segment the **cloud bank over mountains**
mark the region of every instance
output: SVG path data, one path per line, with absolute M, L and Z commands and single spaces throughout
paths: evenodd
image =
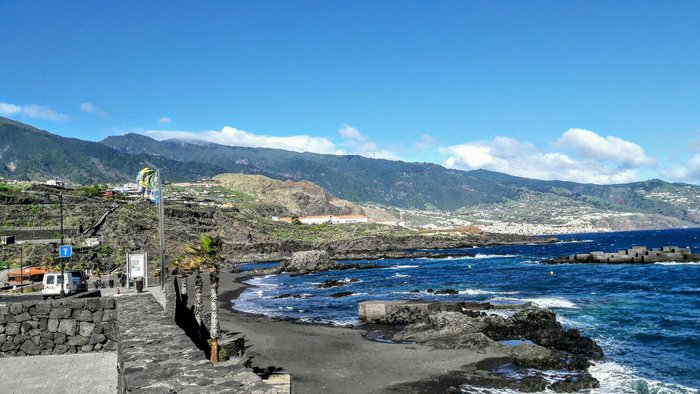
M 550 180 L 563 180 L 587 183 L 607 184 L 632 182 L 642 180 L 640 170 L 654 168 L 657 162 L 655 158 L 649 156 L 639 144 L 613 136 L 602 136 L 592 131 L 572 128 L 566 131 L 555 141 L 551 141 L 552 151 L 543 151 L 530 142 L 508 137 L 498 136 L 490 141 L 475 141 L 449 146 L 438 146 L 435 138 L 425 133 L 411 147 L 420 151 L 436 151 L 443 159 L 441 163 L 445 167 L 464 170 L 485 169 L 531 178 Z M 377 143 L 351 125 L 343 124 L 338 130 L 339 141 L 335 142 L 331 138 L 300 135 L 281 137 L 257 134 L 227 126 L 220 131 L 191 132 L 185 131 L 150 130 L 143 133 L 158 140 L 173 138 L 204 141 L 234 146 L 276 148 L 300 152 L 308 152 L 324 154 L 351 154 L 380 159 L 401 160 L 401 154 Z M 680 169 L 669 170 L 665 174 L 674 179 L 686 179 L 692 175 L 700 177 L 700 153 L 693 171 L 684 172 Z
M 70 116 L 57 112 L 47 106 L 34 104 L 23 106 L 4 102 L 0 102 L 0 116 L 10 117 L 23 116 L 33 119 L 50 120 L 48 121 L 64 122 L 70 120 Z
M 316 136 L 308 134 L 281 136 L 258 134 L 226 125 L 220 130 L 192 131 L 136 129 L 136 132 L 161 140 L 173 138 L 202 141 L 233 146 L 273 148 L 301 152 L 343 155 L 359 155 L 374 159 L 405 160 L 408 153 L 421 162 L 427 157 L 432 161 L 450 168 L 465 170 L 486 169 L 518 176 L 546 180 L 561 180 L 585 183 L 610 184 L 634 182 L 656 177 L 671 181 L 700 183 L 700 139 L 688 143 L 688 151 L 691 155 L 685 162 L 677 160 L 661 164 L 638 144 L 615 136 L 602 136 L 594 131 L 577 128 L 568 129 L 548 144 L 549 150 L 536 146 L 530 141 L 498 135 L 491 140 L 475 140 L 452 145 L 440 145 L 438 140 L 430 134 L 422 134 L 415 142 L 408 139 L 390 146 L 378 143 L 355 127 L 348 124 L 341 124 L 334 137 Z M 35 104 L 21 105 L 0 101 L 0 116 L 15 118 L 26 118 L 54 122 L 66 122 L 74 119 L 47 106 Z M 89 102 L 82 102 L 78 107 L 82 113 L 108 119 L 110 113 Z M 165 127 L 173 121 L 170 117 L 162 116 L 156 121 Z
M 472 142 L 440 148 L 441 152 L 450 155 L 443 163 L 446 167 L 467 170 L 482 168 L 518 176 L 547 180 L 565 180 L 586 183 L 597 183 L 601 184 L 624 183 L 642 180 L 639 173 L 642 168 L 654 166 L 656 162 L 654 158 L 647 156 L 642 147 L 632 142 L 613 136 L 604 137 L 592 131 L 581 129 L 569 129 L 556 141 L 552 144 L 557 150 L 545 153 L 529 142 L 507 137 L 497 137 L 490 141 L 482 141 Z
M 610 184 L 634 182 L 647 179 L 640 174 L 651 169 L 670 181 L 700 182 L 700 151 L 683 165 L 669 168 L 657 168 L 657 159 L 648 155 L 639 144 L 614 136 L 602 136 L 591 130 L 573 128 L 564 132 L 557 140 L 550 143 L 551 151 L 544 151 L 530 142 L 509 137 L 499 136 L 490 141 L 475 141 L 449 146 L 438 146 L 436 139 L 428 134 L 424 134 L 413 144 L 413 148 L 423 152 L 436 150 L 443 159 L 441 164 L 449 168 L 465 170 L 486 169 L 524 177 L 547 180 L 561 180 L 585 183 Z M 149 130 L 142 133 L 156 139 L 178 138 L 204 141 L 233 146 L 260 147 L 326 154 L 351 154 L 380 159 L 401 160 L 401 154 L 375 142 L 352 125 L 342 124 L 337 133 L 340 140 L 336 142 L 329 138 L 306 135 L 298 135 L 281 137 L 257 134 L 227 126 L 220 131 L 191 132 L 185 131 Z

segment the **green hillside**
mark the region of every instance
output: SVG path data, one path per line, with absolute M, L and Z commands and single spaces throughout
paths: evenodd
M 290 152 L 276 149 L 233 147 L 207 143 L 176 140 L 157 141 L 141 135 L 130 134 L 105 139 L 103 143 L 122 152 L 136 153 L 153 152 L 168 158 L 177 158 L 208 163 L 226 168 L 236 163 L 246 165 L 242 172 L 260 171 L 268 176 L 279 179 L 309 180 L 323 187 L 337 197 L 357 202 L 365 202 L 405 208 L 452 210 L 483 204 L 499 204 L 518 199 L 521 194 L 529 192 L 546 193 L 603 210 L 660 214 L 694 222 L 695 218 L 688 213 L 688 207 L 673 201 L 648 196 L 656 190 L 678 190 L 681 194 L 700 195 L 700 187 L 683 184 L 673 184 L 658 180 L 618 185 L 597 185 L 558 181 L 545 181 L 523 178 L 485 170 L 465 171 L 453 170 L 434 164 L 371 159 L 359 156 L 345 156 Z
M 158 141 L 142 135 L 132 134 L 109 137 L 99 143 L 61 137 L 11 120 L 0 118 L 0 176 L 16 179 L 42 180 L 52 178 L 78 183 L 119 182 L 131 180 L 142 166 L 161 167 L 169 181 L 192 180 L 227 173 L 257 174 L 280 180 L 311 181 L 324 188 L 335 197 L 355 202 L 408 209 L 442 211 L 454 211 L 465 208 L 491 207 L 517 205 L 527 213 L 529 204 L 537 204 L 543 201 L 555 201 L 562 207 L 590 207 L 593 211 L 641 214 L 672 218 L 674 225 L 700 225 L 700 187 L 692 185 L 677 184 L 656 180 L 617 185 L 596 185 L 571 182 L 533 180 L 485 170 L 463 171 L 450 169 L 434 164 L 381 160 L 349 155 L 343 156 L 293 152 L 275 149 L 224 146 L 200 141 L 170 140 Z M 543 209 L 533 205 L 531 211 Z
M 222 168 L 206 163 L 195 163 L 142 153 L 133 155 L 119 152 L 103 144 L 71 138 L 65 138 L 24 124 L 0 117 L 0 176 L 14 179 L 33 180 L 57 179 L 69 182 L 83 184 L 110 182 L 121 182 L 134 179 L 139 170 L 146 166 L 163 169 L 170 180 L 183 180 L 207 177 L 222 172 Z

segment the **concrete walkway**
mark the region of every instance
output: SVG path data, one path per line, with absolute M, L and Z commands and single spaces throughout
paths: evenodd
M 112 394 L 117 392 L 118 373 L 117 368 L 117 356 L 115 352 L 95 352 L 45 356 L 31 356 L 0 358 L 0 393 L 18 393 L 37 394 L 59 393 Z M 133 296 L 138 294 L 135 287 L 128 288 L 116 288 L 100 289 L 103 297 L 116 297 Z M 152 286 L 144 289 L 142 294 L 152 294 L 165 309 L 165 296 L 160 286 Z
M 86 393 L 113 394 L 117 392 L 117 356 L 115 352 L 98 352 L 94 353 L 83 353 L 62 355 L 0 358 L 2 393 L 47 393 Z
M 114 296 L 116 297 L 136 295 L 138 294 L 135 287 L 126 288 L 128 287 L 118 287 L 110 288 L 108 287 L 100 289 L 102 297 L 110 297 Z M 163 292 L 160 286 L 150 286 L 143 289 L 143 294 L 152 294 L 155 298 L 163 307 L 165 310 L 165 297 Z M 116 294 L 117 290 L 119 290 L 119 295 Z

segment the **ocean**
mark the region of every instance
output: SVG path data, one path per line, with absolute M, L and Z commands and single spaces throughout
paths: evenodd
M 596 265 L 573 264 L 555 265 L 541 264 L 542 259 L 592 251 L 615 251 L 633 246 L 661 247 L 668 246 L 690 247 L 700 253 L 700 229 L 676 229 L 669 230 L 563 235 L 557 237 L 562 241 L 557 244 L 505 246 L 454 250 L 476 255 L 469 258 L 432 258 L 365 261 L 369 264 L 381 264 L 379 269 L 333 271 L 304 276 L 274 275 L 254 278 L 249 281 L 251 285 L 232 306 L 238 310 L 306 321 L 342 325 L 358 325 L 357 302 L 375 299 L 415 299 L 455 301 L 510 300 L 527 300 L 555 311 L 561 324 L 567 328 L 576 328 L 599 343 L 605 352 L 606 360 L 593 366 L 590 371 L 602 384 L 590 393 L 697 393 L 700 386 L 700 263 L 675 263 Z M 345 287 L 317 288 L 318 284 L 328 279 L 345 281 Z M 436 291 L 450 289 L 459 291 L 454 295 L 434 295 L 428 289 Z M 331 297 L 338 292 L 352 292 L 351 296 Z M 261 266 L 251 265 L 243 269 Z

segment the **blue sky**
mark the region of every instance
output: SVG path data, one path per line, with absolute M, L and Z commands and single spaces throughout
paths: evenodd
M 485 168 L 521 176 L 600 183 L 617 183 L 653 178 L 699 183 L 700 170 L 700 1 L 438 1 L 350 1 L 183 2 L 179 1 L 60 2 L 4 0 L 0 6 L 0 114 L 66 136 L 92 140 L 134 131 L 158 138 L 187 137 L 235 145 L 276 147 L 292 150 L 432 162 L 460 169 Z

